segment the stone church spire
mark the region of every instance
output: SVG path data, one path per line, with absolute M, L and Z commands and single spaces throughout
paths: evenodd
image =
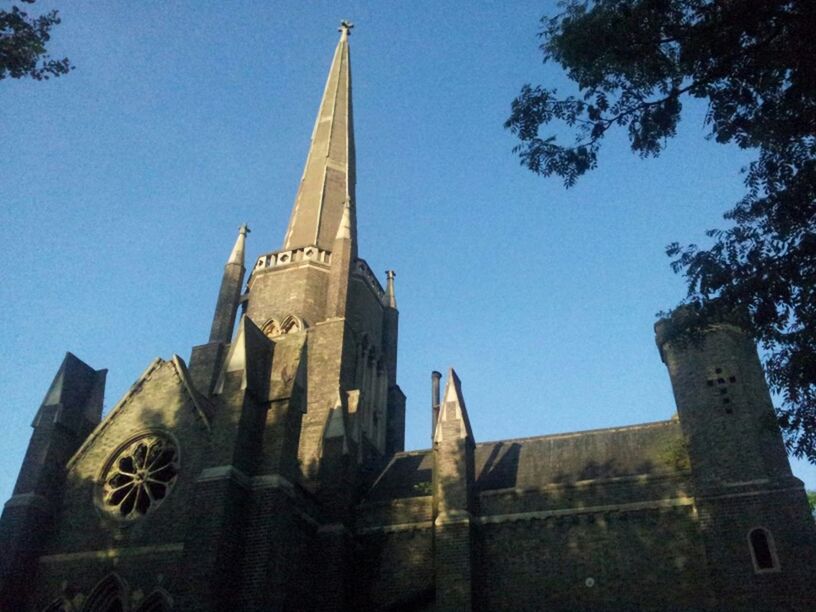
M 340 224 L 346 201 L 351 203 L 351 239 L 356 242 L 355 195 L 355 154 L 353 132 L 350 67 L 348 38 L 352 24 L 344 20 L 339 27 L 341 35 L 336 49 L 311 139 L 311 143 L 303 175 L 299 187 L 284 242 L 284 250 L 313 245 L 326 250 L 331 250 Z

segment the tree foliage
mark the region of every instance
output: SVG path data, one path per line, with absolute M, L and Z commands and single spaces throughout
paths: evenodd
M 45 80 L 65 74 L 73 68 L 67 58 L 53 59 L 47 53 L 46 44 L 50 39 L 51 28 L 60 23 L 58 12 L 53 10 L 37 17 L 30 16 L 14 4 L 10 10 L 0 10 L 0 80 L 8 77 L 15 78 L 31 77 L 37 80 Z M 33 4 L 35 0 L 21 0 L 28 4 Z
M 790 451 L 816 462 L 816 35 L 816 1 L 806 0 L 567 0 L 556 17 L 542 19 L 541 46 L 546 61 L 558 62 L 577 85 L 580 95 L 559 97 L 555 90 L 525 84 L 505 125 L 520 139 L 515 149 L 523 165 L 544 176 L 559 175 L 567 187 L 596 165 L 602 141 L 611 129 L 626 129 L 632 151 L 643 157 L 658 155 L 677 130 L 684 101 L 691 97 L 707 101 L 706 123 L 710 138 L 756 152 L 755 160 L 744 170 L 746 193 L 724 214 L 728 227 L 707 232 L 712 244 L 709 248 L 673 243 L 666 248 L 674 269 L 689 282 L 686 303 L 694 306 L 702 326 L 722 309 L 747 313 L 751 330 L 765 351 L 764 365 L 771 387 L 782 399 L 778 414 Z M 574 143 L 562 144 L 553 136 L 540 135 L 542 125 L 563 121 L 576 135 Z

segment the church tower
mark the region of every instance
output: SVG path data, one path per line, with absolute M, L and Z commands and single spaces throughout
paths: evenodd
M 396 381 L 398 322 L 393 270 L 388 272 L 386 290 L 357 251 L 355 162 L 349 45 L 350 23 L 343 22 L 315 123 L 304 170 L 281 249 L 263 254 L 250 267 L 245 291 L 247 225 L 242 226 L 225 265 L 207 343 L 193 347 L 188 366 L 179 356 L 155 360 L 104 418 L 100 419 L 105 370 L 94 370 L 69 354 L 36 418 L 34 433 L 15 491 L 1 518 L 0 609 L 47 609 L 117 610 L 212 609 L 341 609 L 347 606 L 354 563 L 354 508 L 363 485 L 385 456 L 404 449 L 405 398 Z
M 246 298 L 246 316 L 273 342 L 288 334 L 304 333 L 307 338 L 304 370 L 308 388 L 297 456 L 307 482 L 334 488 L 342 482 L 341 467 L 375 459 L 389 451 L 402 450 L 404 435 L 404 397 L 396 382 L 397 309 L 393 291 L 393 273 L 389 273 L 389 292 L 385 291 L 366 262 L 357 256 L 355 165 L 349 37 L 352 25 L 344 21 L 312 134 L 306 162 L 282 248 L 259 257 L 251 271 Z

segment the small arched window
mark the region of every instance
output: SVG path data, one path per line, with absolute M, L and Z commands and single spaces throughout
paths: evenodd
M 760 527 L 751 530 L 748 536 L 752 559 L 756 573 L 770 572 L 779 571 L 779 564 L 773 539 L 769 530 Z

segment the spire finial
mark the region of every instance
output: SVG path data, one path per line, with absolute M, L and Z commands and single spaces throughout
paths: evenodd
M 341 33 L 341 37 L 345 37 L 350 36 L 351 30 L 354 26 L 354 24 L 347 20 L 342 20 L 338 29 Z
M 242 266 L 244 265 L 244 252 L 246 235 L 251 231 L 247 224 L 242 224 L 239 229 L 239 233 L 234 246 L 227 263 L 230 264 L 238 264 Z

